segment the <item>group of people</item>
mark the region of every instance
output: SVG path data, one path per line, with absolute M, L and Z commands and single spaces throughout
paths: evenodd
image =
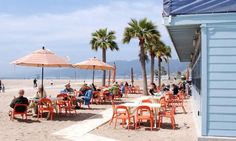
M 161 87 L 156 86 L 156 84 L 155 83 L 151 83 L 151 88 L 149 90 L 149 94 L 151 95 L 155 95 L 155 93 L 158 93 L 162 91 L 172 91 L 174 96 L 175 95 L 176 95 L 180 92 L 178 91 L 183 91 L 187 93 L 189 96 L 190 94 L 190 90 L 189 86 L 190 87 L 188 83 L 184 81 L 183 82 L 179 82 L 177 86 L 177 84 L 172 84 L 171 86 L 169 85 L 162 84 Z

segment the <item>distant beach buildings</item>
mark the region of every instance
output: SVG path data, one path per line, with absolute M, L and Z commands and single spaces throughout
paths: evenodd
M 192 89 L 194 113 L 197 121 L 199 136 L 198 140 L 202 141 L 209 140 L 219 141 L 232 139 L 235 140 L 236 134 L 236 12 L 236 0 L 213 0 L 209 1 L 203 0 L 190 0 L 186 1 L 180 0 L 164 0 L 164 9 L 163 13 L 164 21 L 180 60 L 184 62 L 190 62 L 190 66 L 192 74 L 192 79 L 193 85 Z

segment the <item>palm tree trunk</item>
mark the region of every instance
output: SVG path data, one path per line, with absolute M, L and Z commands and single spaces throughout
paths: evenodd
M 158 85 L 160 88 L 161 84 L 161 58 L 162 57 L 158 56 Z
M 170 80 L 170 69 L 169 62 L 169 58 L 167 61 L 168 73 L 168 80 Z
M 102 49 L 102 61 L 106 63 L 106 49 Z M 106 84 L 105 82 L 106 78 L 106 70 L 103 71 L 102 85 L 103 86 L 107 85 Z
M 141 43 L 140 48 L 140 60 L 142 73 L 143 81 L 143 93 L 144 95 L 148 95 L 147 81 L 146 70 L 145 58 L 145 54 L 144 47 L 143 48 Z
M 151 83 L 155 82 L 154 81 L 154 71 L 155 59 L 154 60 L 155 56 L 151 55 Z

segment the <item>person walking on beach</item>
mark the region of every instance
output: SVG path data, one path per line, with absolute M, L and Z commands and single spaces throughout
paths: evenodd
M 37 86 L 37 81 L 36 77 L 33 81 L 34 88 L 38 87 Z
M 2 85 L 1 87 L 2 91 L 2 93 L 5 93 L 5 86 L 2 82 L 1 86 Z

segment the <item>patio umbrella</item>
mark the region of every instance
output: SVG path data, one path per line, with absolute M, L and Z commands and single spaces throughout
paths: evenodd
M 116 65 L 114 61 L 114 68 L 112 72 L 113 72 L 112 77 L 112 82 L 114 83 L 116 80 Z
M 133 68 L 131 68 L 131 81 L 133 87 L 134 79 Z
M 34 51 L 34 52 L 19 59 L 12 62 L 12 64 L 24 66 L 37 67 L 41 67 L 42 69 L 42 88 L 43 86 L 44 72 L 44 68 L 47 67 L 72 67 L 72 66 L 68 61 L 66 58 L 60 57 L 58 56 L 54 53 L 49 50 L 45 49 L 45 47 L 42 47 L 42 49 Z
M 94 83 L 95 70 L 110 70 L 114 69 L 114 67 L 99 60 L 95 57 L 93 58 L 91 58 L 82 62 L 72 65 L 75 67 L 79 67 L 77 68 L 84 69 L 93 70 L 93 79 L 92 77 L 93 81 L 92 82 Z

